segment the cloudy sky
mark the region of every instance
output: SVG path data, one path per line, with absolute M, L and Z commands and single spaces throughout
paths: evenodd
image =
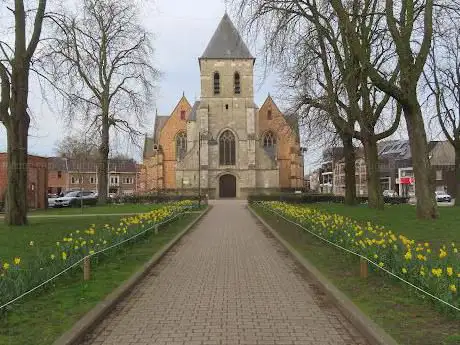
M 159 115 L 168 115 L 173 109 L 183 92 L 191 103 L 200 96 L 198 57 L 203 53 L 225 11 L 224 0 L 159 0 L 146 2 L 142 12 L 144 24 L 154 36 L 155 55 L 153 63 L 161 71 L 162 76 L 158 83 L 157 95 L 155 104 L 147 115 L 147 126 L 144 131 L 153 132 L 154 115 L 157 107 Z M 30 153 L 48 156 L 53 155 L 56 142 L 71 132 L 73 128 L 66 128 L 56 107 L 49 107 L 44 99 L 35 79 L 31 81 L 30 99 L 29 103 L 33 117 L 30 130 L 29 149 Z M 256 69 L 255 88 L 256 93 L 255 100 L 260 105 L 270 91 L 273 96 L 275 92 L 275 76 L 264 77 L 262 66 L 258 65 Z M 140 150 L 136 147 L 122 141 L 115 149 L 121 153 L 128 154 L 140 159 Z M 6 131 L 0 125 L 0 152 L 6 150 Z M 255 55 L 255 49 L 249 45 L 253 53 Z

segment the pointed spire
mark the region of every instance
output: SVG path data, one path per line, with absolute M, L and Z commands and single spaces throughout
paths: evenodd
M 185 91 L 183 91 L 183 93 L 182 97 L 185 97 Z
M 227 13 L 225 13 L 218 26 L 207 47 L 201 57 L 202 58 L 217 59 L 254 59 L 238 31 L 235 27 Z

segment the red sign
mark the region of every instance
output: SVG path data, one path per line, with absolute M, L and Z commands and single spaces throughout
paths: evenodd
M 414 184 L 415 180 L 415 178 L 413 177 L 401 177 L 399 180 L 400 184 Z

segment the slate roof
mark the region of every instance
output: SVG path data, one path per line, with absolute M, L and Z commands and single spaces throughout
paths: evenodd
M 200 101 L 195 101 L 195 102 L 189 115 L 188 120 L 191 121 L 196 121 L 197 116 L 197 112 L 199 108 L 200 104 Z
M 52 171 L 71 171 L 88 172 L 97 171 L 97 159 L 92 158 L 88 159 L 74 159 L 70 158 L 66 160 L 65 158 L 61 157 L 48 157 L 48 169 Z M 137 171 L 137 164 L 134 160 L 130 159 L 109 159 L 109 171 L 127 172 L 131 172 L 133 173 Z
M 227 13 L 225 13 L 215 32 L 210 41 L 201 58 L 218 59 L 254 59 L 245 43 L 229 17 Z
M 155 124 L 153 141 L 154 143 L 158 143 L 159 142 L 161 130 L 162 130 L 166 123 L 169 118 L 169 116 L 161 116 L 157 115 L 155 119 Z
M 154 141 L 152 137 L 149 137 L 145 136 L 144 145 L 143 158 L 151 158 L 153 155 L 153 149 Z

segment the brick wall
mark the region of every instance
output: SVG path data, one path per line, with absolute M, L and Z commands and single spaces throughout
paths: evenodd
M 29 155 L 27 167 L 28 173 L 27 196 L 29 208 L 46 208 L 47 202 L 48 177 L 47 158 Z M 0 153 L 0 198 L 3 199 L 5 195 L 7 187 L 7 153 Z
M 299 158 L 300 144 L 296 139 L 296 135 L 287 122 L 284 116 L 274 102 L 269 96 L 260 109 L 258 118 L 259 140 L 258 145 L 263 146 L 263 135 L 268 131 L 272 131 L 277 136 L 277 158 L 279 165 L 279 182 L 280 188 L 290 188 L 301 187 L 303 179 L 302 158 Z M 270 111 L 271 116 L 268 115 Z
M 180 131 L 186 131 L 186 121 L 181 119 L 181 112 L 185 111 L 185 120 L 187 118 L 191 110 L 191 106 L 185 97 L 182 97 L 167 121 L 161 132 L 159 143 L 162 149 L 163 157 L 163 175 L 164 187 L 167 189 L 176 189 L 176 152 L 175 148 L 176 136 Z

